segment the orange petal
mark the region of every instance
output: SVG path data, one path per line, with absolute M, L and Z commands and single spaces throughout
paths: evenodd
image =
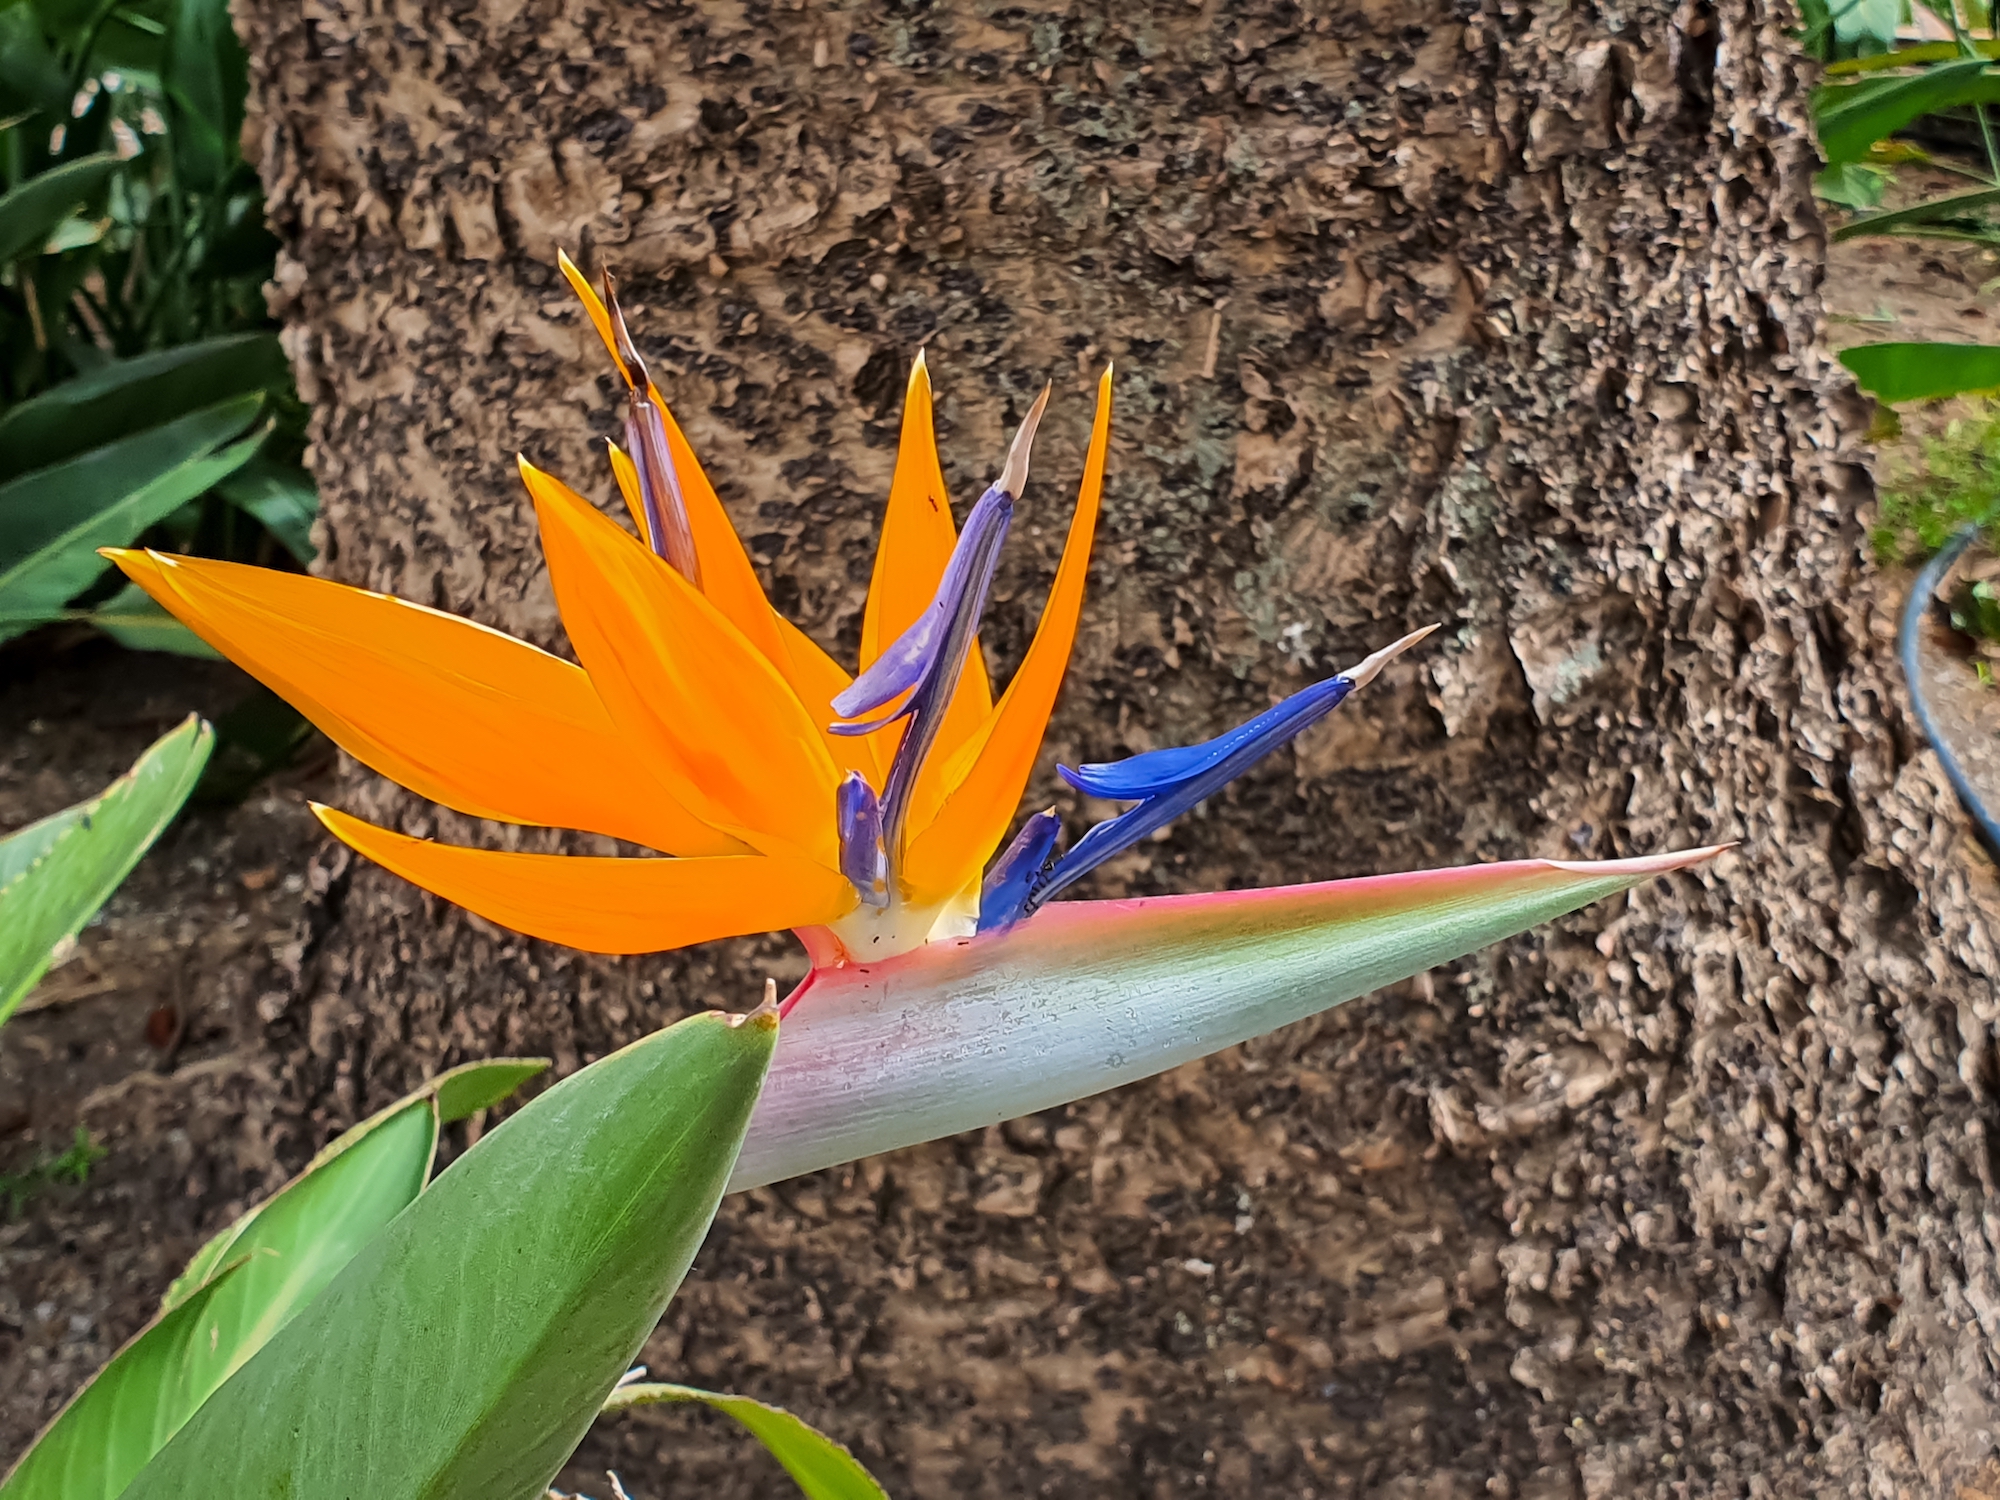
M 401 600 L 321 579 L 228 563 L 126 549 L 107 555 L 185 625 L 289 702 L 356 759 L 423 796 L 475 817 L 588 830 L 681 854 L 741 853 L 743 844 L 693 817 L 621 738 L 585 674 L 576 666 L 487 627 Z
M 898 456 L 883 521 L 862 628 L 859 662 L 864 668 L 921 616 L 933 599 L 955 545 L 956 534 L 936 446 L 933 398 L 924 355 L 919 351 L 907 384 Z M 932 752 L 933 761 L 944 760 L 978 731 L 992 705 L 991 688 L 982 653 L 975 641 Z M 901 731 L 887 731 L 890 751 Z
M 1059 567 L 1035 637 L 1020 668 L 980 732 L 942 772 L 952 788 L 926 827 L 920 822 L 927 809 L 913 803 L 913 835 L 908 846 L 903 874 L 910 902 L 922 906 L 961 890 L 989 859 L 1011 822 L 1031 772 L 1068 663 L 1080 614 L 1107 459 L 1111 408 L 1111 372 L 1108 367 L 1100 382 L 1097 407 L 1078 502 Z
M 672 461 L 680 483 L 707 597 L 772 663 L 782 665 L 786 658 L 775 617 L 748 556 L 716 492 L 655 385 L 648 393 L 663 415 Z M 596 291 L 566 254 L 559 252 L 559 265 L 617 365 L 616 347 L 609 313 Z
M 636 467 L 630 457 L 614 442 L 607 441 L 608 454 L 618 487 L 641 540 L 651 547 L 650 529 L 646 517 Z
M 852 677 L 812 639 L 782 616 L 775 616 L 788 653 L 784 671 L 809 714 L 815 714 L 822 726 L 835 720 L 830 701 L 852 683 Z M 893 751 L 897 730 L 885 730 L 863 736 L 824 735 L 827 749 L 841 771 L 858 770 L 879 788 L 886 771 L 889 754 Z
M 794 854 L 839 867 L 833 796 L 839 776 L 819 728 L 781 672 L 699 590 L 629 534 L 558 481 L 522 460 L 521 469 L 538 511 L 543 545 L 564 624 L 581 661 L 620 731 L 646 742 L 677 774 L 676 791 L 698 815 L 768 853 Z
M 542 939 L 593 952 L 619 954 L 656 952 L 714 939 L 828 922 L 850 911 L 858 899 L 852 887 L 838 875 L 803 860 L 746 855 L 699 858 L 607 858 L 480 850 L 412 838 L 314 803 L 313 810 L 335 836 L 399 876 L 496 924 Z

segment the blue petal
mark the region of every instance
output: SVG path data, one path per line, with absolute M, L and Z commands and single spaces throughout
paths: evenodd
M 975 619 L 983 604 L 1000 545 L 1012 517 L 1012 497 L 996 488 L 989 488 L 975 505 L 954 548 L 933 601 L 913 623 L 831 703 L 836 715 L 850 720 L 879 708 L 918 684 L 934 667 L 953 633 L 951 626 L 969 611 Z M 913 704 L 906 704 L 894 717 L 911 711 Z
M 837 826 L 840 839 L 840 870 L 856 888 L 865 904 L 884 907 L 888 901 L 880 803 L 873 788 L 860 773 L 850 771 L 838 787 L 836 801 Z
M 1031 816 L 983 881 L 977 930 L 983 932 L 1008 925 L 1024 915 L 1048 864 L 1061 830 L 1061 819 L 1052 809 Z
M 1057 769 L 1066 781 L 1086 793 L 1120 799 L 1140 798 L 1139 805 L 1091 829 L 1036 883 L 1027 903 L 1029 912 L 1093 869 L 1161 829 L 1337 707 L 1356 685 L 1353 678 L 1343 673 L 1305 689 L 1238 728 L 1198 746 L 1149 752 L 1123 762 Z
M 1214 739 L 1194 746 L 1153 750 L 1116 762 L 1057 768 L 1064 781 L 1085 794 L 1113 800 L 1140 800 L 1166 792 L 1219 763 L 1247 743 L 1276 733 L 1273 745 L 1291 737 L 1341 701 L 1354 684 L 1344 676 L 1336 676 L 1310 686 L 1244 724 Z

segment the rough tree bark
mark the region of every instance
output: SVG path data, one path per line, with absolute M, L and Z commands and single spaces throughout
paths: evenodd
M 1903 713 L 1884 599 L 1863 556 L 1854 401 L 1820 346 L 1815 160 L 1785 14 L 1756 0 L 1103 4 L 556 4 L 549 0 L 245 0 L 265 172 L 285 249 L 276 292 L 314 427 L 330 572 L 562 645 L 512 452 L 589 476 L 616 411 L 608 368 L 551 266 L 558 244 L 621 271 L 647 351 L 787 611 L 851 658 L 906 361 L 929 346 L 955 493 L 975 493 L 1032 388 L 1053 375 L 1058 399 L 986 645 L 1004 674 L 1032 629 L 1080 462 L 1090 376 L 1110 357 L 1121 367 L 1113 475 L 1083 639 L 1052 746 L 1092 758 L 1207 734 L 1419 622 L 1447 621 L 1440 648 L 1099 884 L 1098 893 L 1211 887 L 1535 853 L 1608 856 L 1740 838 L 1716 866 L 1172 1077 L 1032 1121 L 735 1199 L 648 1356 L 653 1368 L 782 1400 L 851 1442 L 899 1495 L 1992 1494 L 1995 1430 L 1994 883 Z M 267 1039 L 300 1120 L 298 1150 L 438 1065 L 494 1051 L 552 1050 L 565 1070 L 704 1003 L 739 1005 L 800 963 L 777 938 L 648 961 L 602 962 L 512 938 L 333 855 L 323 942 Z M 569 1473 L 590 1488 L 614 1465 L 637 1494 L 760 1495 L 779 1482 L 731 1431 L 664 1415 L 600 1432 Z M 413 831 L 479 835 L 351 770 L 343 801 Z

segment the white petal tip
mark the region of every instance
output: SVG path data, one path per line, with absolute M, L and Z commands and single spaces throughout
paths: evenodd
M 1345 676 L 1358 688 L 1367 686 L 1388 663 L 1439 629 L 1440 625 L 1432 624 L 1411 633 L 1372 654 L 1340 675 Z
M 1702 863 L 1739 846 L 1737 841 L 1664 854 L 1608 861 L 1574 861 L 1548 860 L 1543 862 L 1553 868 L 1580 874 L 1627 875 L 1641 877 L 1670 873 Z
M 1027 477 L 1031 447 L 1039 423 L 1046 409 L 1052 390 L 1052 384 L 1045 384 L 1020 426 L 1012 442 L 1002 474 L 995 487 L 1017 499 L 1023 494 Z

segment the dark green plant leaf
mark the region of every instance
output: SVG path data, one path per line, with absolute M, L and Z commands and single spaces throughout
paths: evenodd
M 548 1058 L 496 1058 L 462 1065 L 437 1076 L 427 1085 L 436 1098 L 441 1123 L 452 1123 L 503 1101 L 529 1079 L 546 1071 L 552 1064 Z
M 1927 114 L 1962 105 L 2000 102 L 2000 74 L 1982 57 L 1930 68 L 1911 76 L 1821 86 L 1812 93 L 1813 111 L 1826 161 L 1830 166 L 1862 159 L 1871 145 Z
M 1954 219 L 1965 218 L 2000 203 L 2000 188 L 1986 188 L 1930 200 L 1904 208 L 1871 215 L 1851 222 L 1834 231 L 1832 240 L 1842 241 L 1865 235 L 1891 233 Z
M 62 617 L 87 623 L 128 649 L 155 651 L 201 659 L 222 660 L 222 655 L 189 630 L 135 584 L 129 584 L 105 601 L 87 610 L 65 611 Z
M 245 1269 L 239 1262 L 225 1269 L 189 1300 L 139 1333 L 57 1416 L 47 1430 L 0 1483 L 0 1500 L 66 1500 L 72 1496 L 116 1496 L 130 1476 L 139 1471 L 184 1419 L 180 1374 L 188 1360 L 199 1352 L 212 1326 L 211 1305 Z
M 734 1419 L 760 1441 L 785 1468 L 809 1500 L 887 1500 L 885 1492 L 848 1449 L 830 1439 L 788 1411 L 742 1396 L 712 1392 L 679 1385 L 650 1383 L 621 1386 L 605 1401 L 604 1412 L 610 1413 L 648 1404 L 701 1403 Z
M 1841 352 L 1839 359 L 1853 374 L 1858 385 L 1881 401 L 1891 404 L 1968 394 L 2000 391 L 2000 345 L 1951 344 L 1922 342 L 1893 342 L 1858 346 Z
M 232 398 L 258 392 L 289 391 L 290 373 L 275 334 L 258 332 L 227 335 L 110 363 L 86 375 L 65 381 L 0 413 L 0 481 L 53 464 Z
M 1876 207 L 1882 201 L 1888 182 L 1888 174 L 1877 167 L 1859 163 L 1845 163 L 1822 172 L 1814 179 L 1814 190 L 1821 199 L 1852 210 L 1864 210 Z
M 383 1223 L 418 1193 L 428 1178 L 436 1131 L 428 1131 L 420 1162 L 401 1146 L 414 1143 L 400 1134 L 385 1139 L 381 1133 L 422 1104 L 432 1106 L 437 1125 L 448 1124 L 505 1099 L 525 1081 L 549 1068 L 549 1058 L 501 1058 L 468 1063 L 436 1075 L 411 1093 L 349 1129 L 321 1149 L 289 1185 L 211 1238 L 172 1284 L 163 1298 L 163 1310 L 170 1310 L 201 1287 L 219 1268 L 251 1250 L 280 1250 L 302 1223 L 322 1237 L 333 1215 L 351 1216 L 351 1201 L 375 1192 L 384 1183 L 397 1192 L 407 1182 L 409 1192 L 380 1219 Z M 339 1266 L 326 1263 L 324 1246 L 306 1246 L 327 1270 L 314 1287 L 315 1292 Z M 360 1167 L 343 1166 L 340 1175 L 327 1175 L 350 1151 L 366 1158 Z M 338 1264 L 344 1264 L 361 1242 L 349 1235 Z M 314 1211 L 302 1217 L 297 1204 L 283 1207 L 296 1196 Z M 293 1298 L 293 1311 L 308 1298 Z M 329 1182 L 340 1188 L 329 1193 Z
M 71 96 L 68 72 L 43 33 L 42 25 L 31 6 L 18 3 L 0 7 L 0 85 L 11 98 L 5 112 L 12 116 L 20 105 L 40 111 L 53 120 L 60 120 L 68 114 Z
M 245 466 L 218 487 L 223 497 L 256 518 L 301 564 L 311 564 L 316 554 L 310 531 L 318 512 L 318 495 L 311 476 L 301 467 L 259 459 Z
M 234 805 L 242 800 L 261 779 L 290 764 L 316 733 L 311 724 L 289 704 L 259 684 L 216 722 L 217 750 L 194 796 L 198 802 Z
M 235 160 L 247 87 L 247 58 L 229 20 L 226 0 L 178 0 L 169 28 L 166 55 L 162 65 L 161 83 L 175 107 L 172 143 L 182 182 L 198 190 L 212 189 L 222 184 Z
M 92 200 L 123 164 L 114 153 L 84 157 L 39 174 L 0 197 L 0 264 L 37 254 L 53 232 L 64 221 Z
M 18 839 L 33 857 L 25 862 L 12 855 L 0 855 L 0 871 L 12 872 L 0 889 L 0 1021 L 4 1020 L 45 972 L 58 945 L 74 936 L 113 892 L 182 806 L 199 776 L 213 742 L 213 730 L 192 716 L 149 748 L 127 773 L 89 802 L 55 815 L 60 826 L 50 829 L 48 819 L 15 833 L 0 848 Z
M 126 1492 L 127 1500 L 357 1500 L 537 1500 L 584 1433 L 679 1285 L 720 1200 L 778 1035 L 774 1007 L 745 1018 L 699 1015 L 623 1049 L 551 1088 L 479 1141 L 353 1259 L 346 1268 L 173 1438 Z
M 0 641 L 54 615 L 108 567 L 97 548 L 129 544 L 143 531 L 229 475 L 252 457 L 265 436 L 261 431 L 226 447 L 218 447 L 254 421 L 262 398 L 241 397 L 0 485 Z
M 1899 67 L 1951 61 L 1964 55 L 1959 43 L 1951 41 L 1942 41 L 1912 46 L 1868 56 L 1843 60 L 1829 64 L 1824 70 L 1827 77 L 1850 76 Z M 2000 59 L 2000 41 L 1984 40 L 1969 43 L 1978 54 L 1990 60 Z

